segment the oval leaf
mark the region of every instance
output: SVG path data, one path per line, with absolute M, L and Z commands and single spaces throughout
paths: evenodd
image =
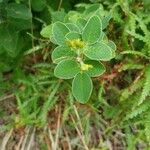
M 103 64 L 97 61 L 89 60 L 88 60 L 83 63 L 90 65 L 92 67 L 89 67 L 89 69 L 85 71 L 90 77 L 96 77 L 102 75 L 106 70 Z
M 112 17 L 111 15 L 107 15 L 109 16 L 104 16 L 102 19 L 102 29 L 105 29 L 109 23 L 109 22 Z
M 115 43 L 112 41 L 110 41 L 106 44 L 111 48 L 112 52 L 112 56 L 113 54 L 112 58 L 115 57 L 115 52 L 117 48 L 116 47 Z
M 87 21 L 81 18 L 79 18 L 76 23 L 81 32 L 82 32 L 87 22 Z
M 98 16 L 94 16 L 90 18 L 85 26 L 85 27 L 83 31 L 82 37 L 84 42 L 86 42 L 90 44 L 92 44 L 98 41 L 101 35 L 102 31 L 102 24 L 100 18 Z
M 31 3 L 32 9 L 35 11 L 39 12 L 43 10 L 46 6 L 46 0 L 32 0 Z
M 8 19 L 9 17 L 16 18 L 26 20 L 30 20 L 32 17 L 32 15 L 29 8 L 25 5 L 21 4 L 13 3 L 9 3 L 9 5 L 8 3 L 6 8 Z
M 100 43 L 97 43 L 91 46 L 89 46 L 84 50 L 84 54 L 89 58 L 93 60 L 98 60 L 107 61 L 111 59 L 113 55 L 112 56 L 112 51 L 110 47 L 104 43 L 102 42 L 98 42 Z
M 72 84 L 72 90 L 73 94 L 77 101 L 79 101 L 81 103 L 86 103 L 89 99 L 91 95 L 93 87 L 92 81 L 91 80 L 89 76 L 85 73 L 78 73 L 75 77 Z
M 69 40 L 80 39 L 81 37 L 81 35 L 79 33 L 75 32 L 70 32 L 66 34 L 66 39 Z
M 84 14 L 86 17 L 93 14 L 99 9 L 100 9 L 101 5 L 97 3 L 93 4 L 92 4 L 87 7 L 84 13 Z
M 76 74 L 80 72 L 80 67 L 78 63 L 76 61 L 72 60 L 64 60 L 60 62 L 56 67 L 54 71 L 54 75 L 59 78 L 64 79 L 69 79 L 73 78 Z
M 65 36 L 69 31 L 69 30 L 66 26 L 66 25 L 60 22 L 57 22 L 53 24 L 52 31 L 53 37 L 55 41 L 56 41 L 58 45 L 64 45 L 65 43 Z
M 112 41 L 110 41 L 106 44 L 114 51 L 116 51 L 116 46 L 114 42 Z
M 40 33 L 44 38 L 48 38 L 52 37 L 52 24 L 51 24 L 47 26 L 42 29 Z
M 75 32 L 80 32 L 80 30 L 78 26 L 76 24 L 72 23 L 66 23 L 66 25 L 69 29 L 70 31 Z
M 66 46 L 59 46 L 57 47 L 56 47 L 52 53 L 52 61 L 57 64 L 58 63 L 63 60 L 66 59 L 71 58 L 72 56 L 72 58 L 76 56 L 76 53 L 68 47 Z

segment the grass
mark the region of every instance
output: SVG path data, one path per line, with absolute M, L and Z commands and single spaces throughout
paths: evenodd
M 48 123 L 44 126 L 39 128 L 39 127 L 36 128 L 31 126 L 21 127 L 18 129 L 12 129 L 6 133 L 3 139 L 1 147 L 2 150 L 6 148 L 7 149 L 12 149 L 14 148 L 18 150 L 21 149 L 21 150 L 38 149 L 51 149 L 55 150 L 60 149 L 87 149 L 85 150 L 93 149 L 99 145 L 100 145 L 101 149 L 116 148 L 116 149 L 123 148 L 122 144 L 119 140 L 117 136 L 120 136 L 118 137 L 123 139 L 124 135 L 118 131 L 114 134 L 113 141 L 111 141 L 112 136 L 110 138 L 108 134 L 105 135 L 103 129 L 104 131 L 108 127 L 108 123 L 106 121 L 102 120 L 93 121 L 93 117 L 98 119 L 99 115 L 92 112 L 91 113 L 85 109 L 84 112 L 82 109 L 82 115 L 78 113 L 81 111 L 79 110 L 83 107 L 73 105 L 68 112 L 62 110 L 63 105 L 59 104 L 52 110 L 51 111 L 48 116 Z M 97 117 L 94 115 L 98 115 Z M 114 146 L 113 144 L 114 141 Z
M 114 77 L 112 73 L 108 74 L 108 73 L 99 78 L 95 78 L 95 89 L 91 101 L 85 105 L 80 104 L 75 101 L 70 90 L 67 89 L 71 86 L 70 80 L 69 82 L 57 79 L 54 77 L 52 72 L 53 68 L 53 64 L 41 63 L 32 66 L 30 70 L 35 71 L 22 76 L 22 70 L 26 72 L 25 68 L 18 70 L 17 84 L 12 81 L 8 80 L 8 84 L 12 87 L 13 94 L 6 94 L 0 98 L 1 99 L 0 103 L 2 107 L 1 124 L 0 134 L 1 140 L 1 150 L 7 150 L 11 149 L 22 150 L 30 150 L 34 149 L 47 150 L 55 150 L 59 149 L 72 150 L 77 149 L 82 150 L 108 150 L 106 149 L 122 150 L 127 148 L 134 149 L 135 145 L 140 149 L 145 149 L 148 145 L 143 141 L 139 141 L 140 133 L 135 125 L 130 125 L 130 123 L 121 125 L 123 119 L 121 110 L 119 110 L 117 105 L 110 100 L 109 104 L 105 99 L 106 97 L 113 96 L 116 89 L 110 88 L 112 89 L 107 88 L 107 84 L 113 84 Z M 121 73 L 118 73 L 116 77 L 120 79 Z M 113 90 L 113 95 L 110 94 Z M 115 106 L 112 107 L 110 103 Z M 104 84 L 101 84 L 102 80 Z
M 92 105 L 82 105 L 75 102 L 72 95 L 70 91 L 66 90 L 67 86 L 70 86 L 70 83 L 66 83 L 57 79 L 53 77 L 47 77 L 46 75 L 50 69 L 48 66 L 42 64 L 42 70 L 40 65 L 39 73 L 37 76 L 38 80 L 37 81 L 34 74 L 33 84 L 31 78 L 26 77 L 30 80 L 30 83 L 25 80 L 19 81 L 21 85 L 21 92 L 20 90 L 15 93 L 15 97 L 12 95 L 3 98 L 4 101 L 1 101 L 1 105 L 3 105 L 3 109 L 10 110 L 2 117 L 3 125 L 1 130 L 6 132 L 1 132 L 1 149 L 4 150 L 14 149 L 19 150 L 33 150 L 31 149 L 52 150 L 62 149 L 69 150 L 73 149 L 86 150 L 114 149 L 116 150 L 125 149 L 128 139 L 129 143 L 132 137 L 134 141 L 135 128 L 132 132 L 128 126 L 127 129 L 127 133 L 130 132 L 129 136 L 126 136 L 126 132 L 121 129 L 117 123 L 117 117 L 114 121 L 107 116 L 103 116 L 103 108 L 99 109 Z M 101 100 L 103 87 L 100 87 L 99 96 L 100 100 Z M 139 144 L 139 147 L 146 146 L 143 142 Z M 101 106 L 105 102 L 101 101 Z M 16 109 L 16 101 L 18 106 Z M 53 78 L 53 83 L 52 80 L 48 78 Z M 42 76 L 40 75 L 42 72 Z M 12 120 L 10 123 L 10 119 Z M 29 95 L 25 94 L 28 93 Z

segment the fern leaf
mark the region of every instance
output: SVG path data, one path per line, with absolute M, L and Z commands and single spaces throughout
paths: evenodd
M 123 51 L 121 54 L 125 55 L 126 54 L 136 55 L 142 57 L 146 58 L 146 59 L 150 60 L 150 57 L 147 56 L 142 53 L 142 52 L 130 50 L 126 50 L 128 51 Z
M 146 101 L 146 102 L 137 107 L 133 108 L 135 109 L 131 111 L 133 112 L 128 113 L 128 114 L 125 118 L 125 120 L 132 119 L 136 117 L 145 112 L 150 108 L 149 101 Z
M 143 41 L 145 44 L 147 41 L 146 39 L 145 36 L 143 36 L 135 32 L 127 30 L 127 33 L 133 36 L 141 41 Z
M 147 120 L 145 124 L 145 133 L 147 140 L 147 142 L 148 140 L 150 145 L 150 113 L 149 111 L 146 117 L 146 121 Z
M 132 95 L 140 88 L 141 88 L 143 84 L 143 80 L 138 80 L 138 81 L 134 83 L 130 86 L 127 88 L 123 90 L 122 91 L 121 95 L 120 96 L 120 101 L 123 101 L 127 99 Z
M 119 72 L 127 70 L 132 70 L 139 69 L 143 69 L 144 67 L 144 65 L 133 63 L 126 63 L 128 64 L 123 64 L 121 68 L 120 67 Z
M 145 70 L 145 81 L 143 89 L 140 100 L 138 105 L 142 104 L 144 100 L 145 100 L 148 95 L 150 95 L 150 65 L 148 65 Z

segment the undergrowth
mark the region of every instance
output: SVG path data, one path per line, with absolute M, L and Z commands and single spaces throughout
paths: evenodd
M 150 150 L 150 19 L 149 15 L 150 11 L 150 4 L 149 0 L 86 0 L 81 1 L 75 0 L 69 0 L 65 1 L 61 0 L 33 0 L 29 1 L 21 0 L 0 0 L 0 136 L 1 150 L 13 149 L 22 150 L 39 149 L 43 150 L 50 149 L 54 150 L 61 149 L 69 150 L 73 149 L 100 150 L 120 150 L 125 149 L 130 150 L 139 149 Z M 53 39 L 52 32 L 52 25 L 57 22 L 66 24 L 69 23 L 72 30 L 77 30 L 75 23 L 83 29 L 83 24 L 92 16 L 99 15 L 103 24 L 103 40 L 108 44 L 106 41 L 112 41 L 117 44 L 109 47 L 116 49 L 115 53 L 108 62 L 100 59 L 105 67 L 104 71 L 100 73 L 92 78 L 93 86 L 93 93 L 87 92 L 78 96 L 72 90 L 72 84 L 70 80 L 64 80 L 54 72 L 57 63 L 55 64 L 56 59 L 52 57 L 57 44 L 57 39 Z M 81 70 L 88 70 L 84 63 Z M 86 57 L 92 58 L 86 52 Z M 76 89 L 79 91 L 81 85 Z M 86 82 L 83 87 L 87 86 Z M 81 99 L 86 97 L 87 99 Z

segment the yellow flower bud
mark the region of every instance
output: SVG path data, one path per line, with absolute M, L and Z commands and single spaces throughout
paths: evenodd
M 91 69 L 89 68 L 93 68 L 93 66 L 88 64 L 82 64 L 81 66 L 81 70 L 85 71 Z
M 66 44 L 70 47 L 74 49 L 82 49 L 85 45 L 85 43 L 79 39 L 72 39 L 74 40 L 70 40 L 66 41 Z

